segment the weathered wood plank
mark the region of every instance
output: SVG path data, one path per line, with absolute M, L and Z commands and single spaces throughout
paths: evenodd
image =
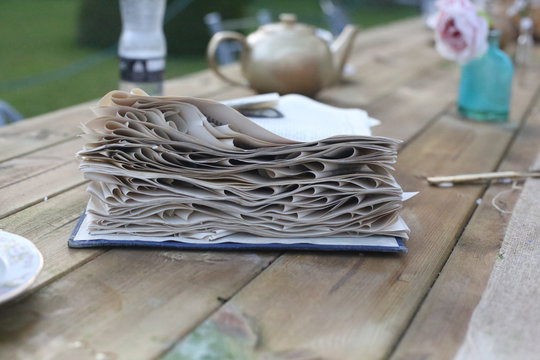
M 0 147 L 2 150 L 0 153 L 0 162 L 52 145 L 74 138 L 75 134 L 79 133 L 79 126 L 80 122 L 91 117 L 90 107 L 94 102 L 88 102 L 26 120 L 0 128 Z
M 90 262 L 19 302 L 0 308 L 0 357 L 7 359 L 23 358 L 28 359 L 94 359 L 102 354 L 129 359 L 147 359 L 168 348 L 174 340 L 191 329 L 192 325 L 200 321 L 222 304 L 222 300 L 232 296 L 235 291 L 265 268 L 274 255 L 246 253 L 173 252 L 145 250 L 124 250 L 109 250 L 99 257 L 99 261 Z
M 148 358 L 147 354 L 159 353 L 170 346 L 171 342 L 189 330 L 192 325 L 200 321 L 221 304 L 222 299 L 230 297 L 236 290 L 265 267 L 276 254 L 180 252 L 121 250 L 111 251 L 117 254 L 89 264 L 90 269 L 72 271 L 105 252 L 99 249 L 75 250 L 67 249 L 67 240 L 87 201 L 84 185 L 0 220 L 0 228 L 22 235 L 32 240 L 43 253 L 45 266 L 32 290 L 33 294 L 20 302 L 0 309 L 0 338 L 8 342 L 0 344 L 0 358 L 29 358 L 42 359 L 51 356 L 55 358 L 93 358 L 98 354 L 117 350 L 123 355 L 133 352 L 128 358 Z M 124 330 L 127 335 L 110 337 L 107 332 L 101 330 L 102 319 L 111 312 L 116 313 L 107 321 L 123 327 L 143 327 L 144 331 L 139 332 L 141 349 L 132 346 L 136 336 Z M 100 287 L 102 279 L 112 279 L 109 273 L 118 275 L 115 285 L 118 289 L 110 290 L 104 285 Z M 113 300 L 133 304 L 118 312 L 117 302 L 108 303 L 110 292 L 118 291 Z M 107 351 L 98 348 L 107 338 L 115 338 L 114 344 L 107 342 Z M 171 312 L 183 313 L 180 326 L 175 318 L 170 316 Z M 85 329 L 80 330 L 81 323 L 91 325 Z M 141 288 L 132 287 L 132 280 L 139 284 Z M 51 337 L 44 339 L 43 334 L 51 332 Z M 92 288 L 94 276 L 99 284 Z M 98 322 L 93 323 L 87 319 L 89 315 Z M 52 282 L 45 290 L 36 290 Z M 140 313 L 151 314 L 143 319 Z M 82 289 L 86 289 L 86 295 L 81 294 Z M 56 333 L 60 328 L 66 332 Z M 150 284 L 156 284 L 156 291 Z M 130 266 L 139 271 L 131 271 Z M 103 337 L 95 337 L 98 332 Z
M 422 98 L 430 96 L 427 100 L 446 99 L 447 88 L 435 86 L 440 83 L 448 84 L 448 81 L 443 81 L 447 68 L 436 67 L 433 72 L 429 72 L 407 84 L 397 88 L 394 94 L 374 104 L 374 116 L 380 116 L 384 120 L 388 119 L 388 122 L 384 121 L 382 126 L 376 129 L 385 131 L 396 128 L 395 126 L 386 126 L 394 122 L 394 114 L 399 113 L 392 109 L 400 109 L 400 114 L 405 116 L 397 118 L 400 124 L 406 119 L 413 119 L 405 126 L 401 126 L 397 128 L 412 131 L 410 125 L 417 123 L 421 126 L 430 120 L 446 106 L 446 102 L 434 103 L 426 110 L 422 101 L 414 101 L 415 97 L 420 94 Z M 0 181 L 6 185 L 22 181 L 37 174 L 49 171 L 56 166 L 70 160 L 74 153 L 82 147 L 82 143 L 78 141 L 70 141 L 41 151 L 6 162 L 0 168 L 7 171 L 0 171 Z M 252 94 L 248 89 L 234 88 L 225 93 L 215 95 L 217 99 L 241 96 Z M 39 200 L 50 194 L 46 191 L 35 196 Z M 408 134 L 401 134 L 403 138 L 407 138 Z M 52 184 L 59 179 L 51 179 Z
M 72 161 L 59 165 L 51 175 L 46 173 L 36 175 L 27 179 L 20 183 L 10 185 L 0 190 L 2 199 L 2 217 L 12 214 L 29 206 L 43 201 L 47 201 L 47 199 L 85 182 L 82 175 L 78 170 L 76 159 Z M 52 182 L 57 179 L 58 181 Z
M 0 229 L 18 234 L 30 240 L 38 247 L 44 258 L 44 268 L 33 286 L 33 290 L 41 287 L 104 252 L 98 249 L 80 250 L 72 250 L 67 247 L 67 241 L 85 207 L 88 200 L 88 196 L 85 191 L 87 185 L 83 185 L 71 190 L 0 220 Z
M 351 64 L 356 67 L 356 72 L 344 82 L 322 91 L 316 98 L 320 101 L 346 107 L 362 107 L 390 92 L 398 86 L 412 79 L 432 67 L 445 62 L 430 44 L 429 40 L 430 36 L 427 34 L 404 40 L 402 44 L 396 44 L 392 47 L 381 51 L 373 50 L 351 60 Z
M 185 96 L 206 97 L 211 98 L 215 94 L 219 94 L 232 87 L 220 79 L 211 72 L 206 70 L 204 70 L 179 78 L 165 81 L 164 86 L 164 95 L 169 96 Z M 223 72 L 231 76 L 237 76 L 238 72 L 238 68 L 235 64 L 223 66 Z
M 7 216 L 27 207 L 40 202 L 61 192 L 83 183 L 84 179 L 78 168 L 78 164 L 75 158 L 75 153 L 83 148 L 83 141 L 76 137 L 63 142 L 57 143 L 44 148 L 0 163 L 0 218 Z M 240 88 L 232 88 L 227 92 L 216 94 L 217 99 L 227 99 L 232 97 L 247 96 L 253 93 L 249 90 Z
M 408 38 L 416 36 L 419 34 L 426 33 L 433 37 L 433 34 L 426 27 L 422 18 L 416 17 L 397 21 L 368 29 L 369 30 L 361 30 L 355 41 L 355 46 L 354 51 L 363 51 L 364 49 L 375 48 L 379 47 L 382 44 L 396 44 L 396 34 L 400 34 L 400 40 L 404 40 Z
M 78 141 L 71 141 L 62 144 L 56 145 L 45 150 L 5 162 L 1 168 L 7 171 L 0 171 L 0 183 L 7 185 L 21 182 L 30 177 L 49 171 L 59 164 L 63 164 L 71 158 L 75 152 L 79 150 L 83 145 Z M 426 93 L 430 89 L 429 93 L 434 94 L 434 98 L 444 98 L 445 89 L 433 88 L 434 84 L 430 79 L 439 80 L 439 77 L 432 77 L 433 74 L 428 72 L 424 78 L 415 79 L 411 84 L 406 84 L 396 90 L 396 95 L 389 97 L 390 102 L 385 102 L 379 106 L 382 111 L 376 111 L 376 116 L 380 114 L 382 119 L 391 118 L 390 116 L 385 116 L 385 111 L 394 108 L 390 105 L 402 104 L 399 108 L 405 107 L 414 113 L 416 108 L 417 115 L 413 119 L 425 122 L 429 121 L 433 116 L 431 113 L 423 111 L 424 107 L 422 103 L 410 101 L 412 98 L 402 95 L 418 93 Z M 249 95 L 251 91 L 241 88 L 231 88 L 229 91 L 221 94 L 216 94 L 216 99 L 223 99 L 232 97 L 245 96 Z M 46 187 L 40 187 L 41 192 L 35 195 L 34 202 L 42 199 L 50 194 Z M 440 112 L 444 106 L 443 103 L 439 109 L 435 104 L 429 109 L 436 109 L 436 112 Z M 51 179 L 51 183 L 56 183 L 59 179 Z
M 432 43 L 433 36 L 432 32 L 426 30 L 416 21 L 408 22 L 409 27 L 401 31 L 401 26 L 399 32 L 402 40 L 398 42 L 395 41 L 395 29 L 388 27 L 383 27 L 384 33 L 380 33 L 375 39 L 372 35 L 376 32 L 369 31 L 365 33 L 360 32 L 356 39 L 352 49 L 350 58 L 347 60 L 353 65 L 362 67 L 375 60 L 377 62 L 387 62 L 396 56 L 400 56 L 409 53 L 412 49 L 423 48 L 433 48 Z M 397 27 L 402 24 L 396 24 Z
M 32 118 L 0 128 L 0 147 L 2 151 L 0 155 L 0 162 L 75 138 L 80 133 L 79 124 L 93 117 L 90 107 L 96 105 L 97 99 L 88 102 Z M 210 97 L 214 94 L 222 92 L 231 87 L 225 84 L 207 71 L 202 71 L 180 79 L 170 81 L 165 83 L 165 94 L 180 95 L 187 95 L 201 97 Z
M 78 266 L 77 264 L 73 264 L 66 261 L 66 267 L 63 266 L 64 262 L 62 260 L 63 258 L 68 257 L 69 253 L 74 253 L 78 255 L 80 253 L 77 251 L 70 251 L 65 248 L 61 248 L 65 243 L 67 236 L 68 230 L 72 228 L 71 224 L 67 224 L 62 230 L 64 232 L 58 231 L 51 233 L 47 238 L 47 246 L 52 247 L 52 243 L 57 244 L 53 247 L 64 253 L 62 254 L 53 255 L 60 260 L 54 264 L 55 271 L 48 272 L 47 267 L 42 275 L 41 281 L 39 285 L 47 283 L 51 279 L 56 279 L 60 275 L 62 275 L 71 270 L 73 266 Z M 86 254 L 79 259 L 80 263 L 84 263 L 95 255 L 91 254 L 87 255 Z M 424 113 L 419 115 L 419 119 L 426 121 L 431 118 L 431 114 Z M 100 258 L 96 258 L 92 263 L 95 263 L 98 268 L 106 260 L 102 260 L 100 255 Z M 414 86 L 417 86 L 417 88 L 422 88 L 422 86 L 430 86 L 429 82 L 423 83 L 421 82 Z M 234 90 L 240 92 L 233 95 L 243 96 L 246 93 L 240 93 L 245 90 L 239 88 Z M 54 198 L 53 200 L 61 200 L 64 196 L 68 196 L 68 193 L 66 193 Z M 186 301 L 197 301 L 196 296 L 199 296 L 195 292 L 193 298 L 186 299 Z M 156 266 L 159 266 L 159 264 L 152 265 L 147 265 L 148 271 Z M 194 319 L 192 324 L 186 324 L 186 327 L 192 327 L 197 323 Z M 18 216 L 20 214 L 16 214 L 9 217 L 3 220 L 8 220 L 13 219 L 14 216 Z M 55 250 L 45 250 L 47 249 L 41 251 L 47 251 L 51 254 L 55 254 Z M 20 213 L 23 219 L 30 215 L 21 213 Z M 23 229 L 25 225 L 22 225 L 13 229 Z M 54 260 L 53 259 L 47 260 L 50 257 L 46 256 L 46 263 Z M 212 308 L 207 309 L 209 314 L 215 307 L 210 307 Z M 160 262 L 162 261 L 161 258 L 155 258 L 155 261 Z M 81 192 L 80 196 L 84 199 L 85 194 Z M 84 206 L 84 201 L 81 205 L 79 202 L 77 206 Z M 72 212 L 78 215 L 80 211 L 74 211 Z M 185 330 L 182 334 L 178 335 L 178 337 L 186 334 Z M 221 95 L 225 97 L 230 93 L 226 93 Z M 75 274 L 76 273 L 83 270 L 75 270 Z M 29 211 L 35 207 L 30 207 L 32 208 L 26 209 Z M 118 346 L 114 344 L 110 346 Z M 37 206 L 43 205 L 42 203 Z M 212 268 L 210 271 L 214 271 Z M 61 279 L 57 281 L 63 281 Z M 75 191 L 80 191 L 78 190 L 72 190 Z M 198 321 L 202 319 L 197 319 Z M 21 344 L 23 346 L 27 345 Z M 158 351 L 156 354 L 160 352 Z M 49 287 L 45 288 L 48 289 Z
M 305 358 L 328 354 L 329 358 L 358 358 L 364 349 L 373 350 L 376 357 L 393 344 L 407 323 L 451 248 L 460 227 L 464 224 L 478 194 L 477 188 L 466 187 L 462 193 L 450 188 L 443 196 L 412 175 L 429 174 L 441 170 L 458 172 L 488 170 L 495 166 L 497 154 L 511 136 L 511 130 L 460 121 L 447 117 L 435 123 L 407 147 L 400 158 L 399 179 L 409 190 L 421 188 L 422 194 L 408 204 L 405 215 L 413 229 L 413 239 L 410 243 L 411 253 L 405 256 L 289 255 L 281 258 L 213 317 L 210 322 L 230 328 L 239 318 L 240 326 L 232 329 L 247 331 L 241 342 L 247 338 L 259 354 Z M 85 264 L 86 254 L 72 263 L 74 267 L 59 268 L 57 272 L 44 272 L 48 279 L 56 280 L 21 302 L 0 310 L 0 337 L 10 342 L 0 344 L 0 357 L 12 358 L 17 355 L 27 358 L 88 358 L 105 357 L 150 358 L 166 350 L 174 340 L 186 334 L 220 305 L 217 297 L 228 298 L 258 274 L 276 255 L 225 254 L 217 253 L 112 250 Z M 418 74 L 410 78 L 404 77 L 375 97 L 381 114 L 400 114 L 395 110 L 385 110 L 393 103 L 380 97 L 391 91 L 398 104 L 408 101 L 407 86 L 425 90 L 434 84 L 417 82 Z M 421 111 L 422 101 L 406 107 L 407 119 L 415 114 L 422 125 L 396 133 L 396 137 L 407 138 L 416 133 L 446 105 L 446 98 L 438 104 L 438 110 Z M 48 244 L 62 244 L 72 224 L 59 217 L 49 221 L 55 224 L 47 235 L 36 240 Z M 82 189 L 78 188 L 24 210 L 30 212 L 77 191 L 70 213 L 78 214 L 85 201 Z M 21 213 L 20 222 L 9 222 L 12 229 L 25 230 L 33 214 L 22 211 L 0 221 L 14 220 Z M 78 256 L 83 252 L 51 247 L 47 258 Z M 225 89 L 212 94 L 217 98 L 248 94 L 242 89 Z M 458 212 L 441 225 L 435 211 Z M 434 154 L 418 149 L 433 146 Z M 399 122 L 392 120 L 386 126 L 396 128 Z M 250 328 L 250 317 L 260 329 Z M 447 88 L 440 86 L 435 93 L 445 92 Z M 453 147 L 461 149 L 456 156 Z M 440 69 L 434 61 L 435 73 Z M 46 213 L 51 217 L 53 207 Z M 282 327 L 285 321 L 291 328 Z M 427 91 L 423 95 L 432 100 Z M 435 157 L 425 164 L 430 155 Z
M 457 117 L 456 103 L 458 94 L 459 78 L 459 69 L 455 64 L 443 63 L 434 68 L 427 70 L 410 82 L 399 87 L 391 93 L 365 107 L 371 116 L 382 120 L 382 125 L 373 128 L 374 135 L 378 135 L 410 140 L 426 127 L 427 122 L 434 119 L 446 108 L 447 112 Z M 513 91 L 509 123 L 499 125 L 512 128 L 516 127 L 527 111 L 535 95 L 535 89 L 540 80 L 540 72 L 529 72 L 527 77 L 531 80 L 525 84 L 514 83 Z M 521 75 L 522 71 L 517 69 L 516 76 Z
M 506 227 L 511 213 L 501 213 L 492 204 L 493 198 L 499 194 L 503 195 L 496 203 L 507 211 L 511 211 L 519 195 L 519 191 L 509 191 L 510 185 L 492 184 L 482 199 L 482 202 L 474 214 L 419 311 L 394 352 L 392 359 L 453 359 L 464 337 L 473 311 L 480 299 L 498 255 L 501 242 L 504 237 Z M 526 170 L 534 160 L 540 149 L 538 142 L 540 135 L 540 104 L 537 102 L 524 127 L 520 132 L 499 170 Z
M 43 150 L 4 162 L 0 166 L 0 179 L 4 181 L 0 187 L 0 218 L 12 214 L 33 204 L 38 203 L 85 182 L 81 173 L 78 169 L 78 164 L 74 153 L 82 148 L 82 141 L 78 138 Z
M 54 145 L 52 147 L 25 155 L 17 158 L 0 163 L 0 190 L 12 185 L 43 173 L 48 172 L 75 159 L 76 152 L 82 149 L 82 141 L 77 139 Z
M 292 356 L 299 353 L 308 358 L 349 359 L 372 359 L 384 358 L 398 339 L 447 257 L 482 192 L 482 188 L 470 187 L 443 190 L 430 187 L 419 177 L 428 173 L 486 171 L 494 169 L 512 135 L 512 131 L 501 127 L 468 122 L 445 116 L 423 133 L 402 151 L 397 168 L 397 178 L 406 190 L 419 190 L 421 194 L 407 202 L 403 215 L 412 230 L 412 238 L 409 242 L 409 253 L 404 256 L 359 255 L 326 256 L 289 254 L 281 257 L 269 268 L 249 284 L 223 308 L 210 318 L 206 324 L 218 321 L 223 312 L 233 312 L 251 320 L 253 324 L 251 331 L 258 336 L 254 352 L 259 355 Z M 218 341 L 223 334 L 217 333 L 207 341 Z
M 458 68 L 444 62 L 432 69 L 427 70 L 407 83 L 399 87 L 393 92 L 364 107 L 372 117 L 381 120 L 382 124 L 373 128 L 373 134 L 407 140 L 411 139 L 424 129 L 428 123 L 437 119 L 449 105 L 454 104 L 457 96 Z

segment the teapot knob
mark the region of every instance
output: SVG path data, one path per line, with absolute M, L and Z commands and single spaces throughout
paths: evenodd
M 292 26 L 296 23 L 297 19 L 296 15 L 295 14 L 287 13 L 282 13 L 284 14 L 280 14 L 279 18 L 282 23 L 288 26 Z

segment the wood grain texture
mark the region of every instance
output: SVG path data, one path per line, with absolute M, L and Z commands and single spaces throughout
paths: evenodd
M 83 148 L 83 140 L 77 137 L 73 137 L 61 142 L 47 145 L 39 144 L 40 149 L 35 149 L 35 151 L 12 158 L 0 163 L 0 218 L 4 217 L 57 195 L 63 191 L 70 189 L 85 182 L 81 173 L 78 169 L 78 163 L 75 157 L 76 152 Z M 230 91 L 216 94 L 218 100 L 250 95 L 253 93 L 246 89 L 239 89 L 231 88 Z M 79 132 L 81 130 L 72 130 Z
M 510 185 L 493 184 L 489 188 L 464 231 L 441 273 L 408 330 L 394 352 L 392 359 L 453 359 L 465 335 L 472 313 L 479 301 L 489 278 L 493 266 L 498 256 L 499 250 L 511 212 L 520 192 L 509 190 Z M 536 105 L 500 167 L 499 171 L 520 170 L 527 169 L 534 160 L 540 149 L 538 142 L 540 135 L 540 106 L 537 101 Z M 501 213 L 492 204 L 493 197 L 500 195 L 496 204 L 510 213 Z
M 48 200 L 37 204 L 0 220 L 0 228 L 6 231 L 18 234 L 30 240 L 38 247 L 44 258 L 44 266 L 43 270 L 32 287 L 33 291 L 51 282 L 104 252 L 99 249 L 91 249 L 75 250 L 67 248 L 67 241 L 74 228 L 76 223 L 86 206 L 88 196 L 85 190 L 87 185 L 82 185 L 63 193 Z
M 219 93 L 230 87 L 230 86 L 219 79 L 209 71 L 203 70 L 180 78 L 168 80 L 164 82 L 164 96 L 201 96 L 204 92 L 205 96 L 210 96 L 214 93 Z M 236 66 L 229 66 L 223 72 L 232 72 L 236 73 L 237 71 Z
M 419 212 L 429 220 L 419 221 L 418 210 L 413 210 L 420 198 L 411 200 L 404 215 L 412 225 L 411 217 L 418 222 L 413 227 L 413 235 L 416 227 L 422 229 L 422 223 L 430 223 L 432 228 L 417 234 L 418 238 L 426 241 L 444 237 L 435 244 L 417 243 L 414 248 L 410 242 L 411 253 L 419 246 L 424 247 L 415 260 L 410 260 L 403 264 L 395 260 L 397 269 L 381 269 L 384 259 L 378 257 L 366 259 L 357 258 L 355 262 L 345 256 L 334 260 L 331 269 L 325 268 L 327 257 L 323 259 L 306 256 L 284 256 L 254 281 L 229 303 L 203 324 L 175 348 L 172 353 L 181 353 L 183 348 L 190 345 L 194 334 L 209 327 L 215 329 L 211 335 L 240 346 L 245 354 L 282 358 L 326 358 L 330 359 L 383 358 L 386 351 L 399 336 L 400 331 L 392 332 L 397 327 L 405 328 L 407 324 L 406 316 L 411 316 L 415 309 L 414 302 L 419 303 L 431 281 L 427 280 L 423 283 L 424 289 L 405 287 L 403 283 L 417 283 L 422 272 L 433 279 L 444 262 L 459 232 L 475 205 L 476 196 L 481 195 L 482 189 L 469 188 L 466 193 L 455 192 L 446 201 L 428 193 L 442 189 L 422 189 L 420 193 L 439 204 Z M 438 164 L 459 163 L 458 167 L 474 169 L 483 168 L 492 169 L 497 165 L 498 157 L 484 157 L 493 150 L 491 143 L 503 144 L 495 150 L 501 155 L 505 145 L 511 138 L 512 128 L 487 126 L 445 117 L 404 151 L 416 158 L 412 164 L 400 156 L 399 168 L 414 168 L 419 175 L 428 170 L 424 161 L 433 154 L 434 158 L 427 166 L 437 168 Z M 232 337 L 229 328 L 221 326 L 223 318 L 231 317 L 239 319 L 249 319 L 244 323 L 251 327 L 247 334 L 255 334 L 256 341 L 239 341 Z M 355 276 L 364 280 L 349 288 L 350 293 L 339 299 L 343 302 L 332 303 L 327 297 Z M 523 105 L 514 107 L 513 112 L 523 113 L 531 99 L 533 91 L 519 93 Z M 392 274 L 378 282 L 370 299 L 368 287 L 374 274 L 386 274 Z M 349 268 L 345 273 L 336 274 L 333 281 L 329 281 L 328 276 L 321 279 L 317 275 L 335 273 L 339 267 L 338 263 Z M 441 133 L 462 139 L 453 143 L 435 136 Z M 454 214 L 441 225 L 437 219 L 442 211 Z M 474 137 L 482 138 L 482 151 L 470 145 Z M 343 303 L 352 300 L 361 307 L 368 306 L 366 310 L 358 310 L 354 305 L 344 308 Z M 401 307 L 403 296 L 414 297 L 417 293 L 415 300 Z M 445 245 L 437 261 L 432 263 L 440 245 Z M 282 329 L 279 324 L 287 323 L 289 328 L 294 317 L 291 331 Z M 453 136 L 445 129 L 449 124 L 453 124 Z M 461 149 L 456 155 L 451 155 L 456 148 Z M 356 274 L 363 270 L 367 270 L 364 276 Z M 387 287 L 389 282 L 394 287 L 392 292 Z M 434 270 L 425 273 L 431 265 Z M 322 313 L 321 308 L 332 314 Z M 422 142 L 425 137 L 429 144 Z M 426 259 L 426 255 L 431 255 L 431 259 Z M 449 170 L 454 166 L 445 166 Z M 383 320 L 381 313 L 387 316 Z
M 60 166 L 74 160 L 76 151 L 82 148 L 82 141 L 68 141 L 68 142 L 57 144 L 43 150 L 35 152 L 25 155 L 0 163 L 0 190 L 43 173 L 51 171 Z
M 34 204 L 44 201 L 60 193 L 85 182 L 81 173 L 78 169 L 78 164 L 74 154 L 83 147 L 83 143 L 79 138 L 57 144 L 35 152 L 0 163 L 0 178 L 2 182 L 0 186 L 0 218 L 7 216 Z
M 122 354 L 122 358 L 145 359 L 163 351 L 195 324 L 203 319 L 252 277 L 257 275 L 276 255 L 266 254 L 220 252 L 215 253 L 142 250 L 131 250 L 69 249 L 66 243 L 78 217 L 84 208 L 87 198 L 84 185 L 1 220 L 0 228 L 30 238 L 44 254 L 45 266 L 31 294 L 17 303 L 0 308 L 0 358 L 19 359 L 93 359 L 97 356 Z
M 425 24 L 421 18 L 409 18 L 382 25 L 365 30 L 361 30 L 359 34 L 356 38 L 352 52 L 357 56 L 367 49 L 376 49 L 391 44 L 396 45 L 396 34 L 400 35 L 402 40 L 411 37 L 417 36 L 422 33 L 429 34 L 425 27 Z
M 90 262 L 19 302 L 0 308 L 0 359 L 94 359 L 102 354 L 129 359 L 147 359 L 169 347 L 173 340 L 190 330 L 192 324 L 202 321 L 208 314 L 222 304 L 222 298 L 227 298 L 252 277 L 257 275 L 268 263 L 272 255 L 248 253 L 219 253 L 140 250 L 109 250 L 95 261 Z
M 25 236 L 35 242 L 45 256 L 45 267 L 30 296 L 0 309 L 0 358 L 13 359 L 138 359 L 155 358 L 173 348 L 172 354 L 194 344 L 204 345 L 215 340 L 239 350 L 237 358 L 302 359 L 374 359 L 388 356 L 407 327 L 447 259 L 483 192 L 483 187 L 471 186 L 449 189 L 429 188 L 421 176 L 495 170 L 517 127 L 472 123 L 458 119 L 452 110 L 440 117 L 456 97 L 458 69 L 438 57 L 420 20 L 416 19 L 363 33 L 357 40 L 353 61 L 362 66 L 350 82 L 321 94 L 327 100 L 341 106 L 365 106 L 372 115 L 385 121 L 375 134 L 408 139 L 399 158 L 396 176 L 406 190 L 420 190 L 421 194 L 407 202 L 403 215 L 413 230 L 407 255 L 290 253 L 280 257 L 276 254 L 135 250 L 69 250 L 66 245 L 67 238 L 87 200 L 84 188 L 62 171 L 63 155 L 56 159 L 56 152 L 61 146 L 65 155 L 73 145 L 80 108 L 72 113 L 72 118 L 62 112 L 46 121 L 37 118 L 32 131 L 48 131 L 52 126 L 63 129 L 35 144 L 27 144 L 4 159 L 14 172 L 0 172 L 0 181 L 5 181 L 5 187 L 21 184 L 4 193 L 21 206 L 0 221 L 0 228 Z M 167 83 L 165 92 L 175 95 L 207 96 L 220 100 L 252 94 L 248 89 L 227 87 L 207 71 Z M 523 114 L 531 101 L 533 91 L 525 89 L 513 104 L 512 114 Z M 30 189 L 31 195 L 21 200 L 10 193 Z M 57 194 L 44 202 L 38 202 L 41 194 Z M 16 132 L 14 136 L 24 139 L 24 132 Z M 202 336 L 202 344 L 192 340 Z M 178 338 L 185 340 L 173 347 Z M 531 139 L 539 133 L 531 130 Z M 406 40 L 395 43 L 402 35 Z M 233 66 L 226 71 L 239 71 Z
M 307 358 L 340 359 L 377 359 L 386 357 L 401 335 L 446 259 L 483 190 L 477 187 L 465 187 L 458 189 L 441 189 L 429 187 L 420 175 L 441 171 L 491 170 L 496 167 L 512 135 L 512 131 L 501 127 L 462 121 L 450 116 L 444 116 L 409 144 L 400 155 L 397 168 L 397 180 L 408 191 L 418 190 L 421 194 L 408 201 L 402 214 L 411 228 L 408 254 L 403 256 L 363 255 L 325 255 L 287 254 L 281 257 L 269 268 L 255 279 L 228 303 L 234 311 L 251 320 L 253 328 L 259 339 L 256 351 L 259 355 L 270 354 L 287 358 L 301 354 Z M 223 309 L 212 316 L 209 321 L 217 321 Z
M 140 343 L 146 350 L 139 353 L 140 349 L 134 348 L 132 353 L 143 358 L 159 354 L 206 317 L 221 304 L 216 298 L 226 299 L 247 282 L 274 258 L 276 254 L 255 255 L 251 254 L 220 254 L 137 251 L 70 250 L 66 246 L 67 238 L 86 201 L 83 185 L 63 193 L 44 202 L 38 203 L 1 220 L 0 225 L 7 230 L 18 233 L 33 240 L 44 254 L 46 266 L 34 288 L 34 294 L 3 313 L 16 314 L 8 317 L 9 324 L 4 324 L 2 337 L 11 340 L 8 348 L 0 346 L 1 357 L 19 355 L 31 358 L 49 357 L 57 358 L 77 356 L 83 358 L 109 353 L 132 354 L 127 338 L 117 338 L 104 335 L 100 337 L 94 334 L 100 332 L 103 318 L 113 317 L 106 323 L 117 333 L 125 332 L 127 323 L 148 310 L 141 305 L 148 296 L 141 289 L 155 283 L 155 293 L 166 292 L 172 282 L 186 282 L 192 284 L 175 300 L 163 300 L 163 306 L 154 304 L 159 315 L 155 321 L 147 319 L 136 326 L 138 334 L 152 334 L 157 326 L 161 326 L 159 334 L 140 339 Z M 53 173 L 63 178 L 65 174 L 53 169 L 64 161 L 64 155 L 80 148 L 74 140 L 3 163 L 14 171 L 5 176 L 6 184 L 18 184 L 19 188 L 27 188 L 27 181 L 43 173 Z M 115 273 L 120 279 L 113 287 L 126 287 L 120 296 L 110 300 L 107 294 L 95 293 L 95 286 L 85 281 L 89 274 L 100 281 Z M 216 84 L 215 99 L 224 99 L 252 94 L 249 90 L 229 87 L 219 88 Z M 191 86 L 200 90 L 208 74 L 201 74 L 178 82 L 174 85 L 185 90 Z M 181 258 L 186 267 L 163 267 L 164 257 Z M 133 310 L 114 315 L 117 302 L 137 303 Z M 49 192 L 37 188 L 33 198 L 38 199 Z M 170 316 L 171 311 L 181 314 L 181 325 Z M 36 314 L 33 309 L 39 309 L 37 318 L 28 319 L 23 313 Z M 124 283 L 129 277 L 141 284 L 139 288 L 135 288 L 132 282 Z M 191 281 L 194 276 L 207 279 L 199 283 Z M 63 316 L 60 308 L 68 308 L 72 309 Z M 128 269 L 136 263 L 137 274 Z M 58 179 L 51 177 L 47 183 L 54 184 Z M 62 299 L 55 308 L 53 299 Z M 75 292 L 76 296 L 70 304 L 69 297 Z M 191 316 L 190 303 L 196 309 Z M 31 204 L 26 197 L 21 203 Z M 173 288 L 172 293 L 179 293 L 178 288 Z M 80 338 L 71 333 L 81 334 Z M 216 263 L 209 267 L 206 263 Z M 49 312 L 56 316 L 46 316 Z M 21 353 L 16 348 L 25 349 Z M 96 299 L 91 301 L 78 299 Z M 214 288 L 213 293 L 207 288 Z M 258 259 L 253 263 L 254 256 Z M 61 154 L 57 160 L 56 154 Z
M 450 64 L 444 63 L 423 72 L 409 82 L 405 83 L 392 92 L 365 107 L 369 114 L 375 118 L 381 120 L 382 124 L 372 129 L 374 135 L 379 135 L 406 140 L 412 139 L 452 105 L 454 105 L 457 97 L 456 86 L 458 79 L 458 68 Z
M 321 91 L 317 96 L 317 100 L 345 107 L 362 107 L 392 91 L 396 87 L 416 77 L 425 70 L 445 62 L 430 44 L 429 40 L 430 36 L 426 33 L 411 38 L 379 52 L 374 49 L 352 59 L 351 63 L 355 68 L 355 73 L 343 82 Z
M 90 108 L 96 105 L 98 98 L 88 102 L 42 115 L 0 128 L 0 147 L 2 151 L 0 155 L 0 162 L 4 161 L 60 143 L 73 139 L 81 133 L 79 127 L 80 123 L 91 119 L 93 115 Z M 225 92 L 232 87 L 224 84 L 207 71 L 203 71 L 180 79 L 165 82 L 165 95 L 204 97 L 212 98 L 213 95 Z M 238 71 L 233 67 L 230 71 Z
M 79 127 L 80 122 L 91 117 L 90 107 L 95 102 L 88 102 L 22 121 L 0 128 L 0 148 L 3 150 L 0 153 L 0 162 L 49 146 L 60 143 L 73 138 L 80 132 Z

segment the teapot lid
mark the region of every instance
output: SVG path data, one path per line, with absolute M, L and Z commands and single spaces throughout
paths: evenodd
M 280 22 L 264 25 L 260 29 L 266 32 L 270 32 L 291 31 L 296 32 L 299 34 L 314 34 L 315 32 L 314 27 L 301 23 L 297 23 L 297 18 L 295 14 L 288 13 L 284 13 L 279 16 Z

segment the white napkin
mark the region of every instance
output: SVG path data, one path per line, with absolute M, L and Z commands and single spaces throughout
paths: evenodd
M 267 111 L 269 116 L 283 115 L 283 117 L 268 117 L 250 116 L 249 112 L 245 115 L 251 120 L 265 129 L 285 138 L 304 142 L 315 141 L 338 135 L 350 135 L 371 136 L 370 128 L 381 123 L 377 120 L 369 117 L 366 111 L 359 109 L 344 109 L 324 104 L 307 97 L 296 94 L 285 95 L 280 97 L 277 93 L 271 93 L 223 102 L 224 104 L 235 108 L 242 112 L 246 108 L 257 108 L 256 112 L 263 116 L 265 115 L 264 109 L 273 109 L 278 111 Z

